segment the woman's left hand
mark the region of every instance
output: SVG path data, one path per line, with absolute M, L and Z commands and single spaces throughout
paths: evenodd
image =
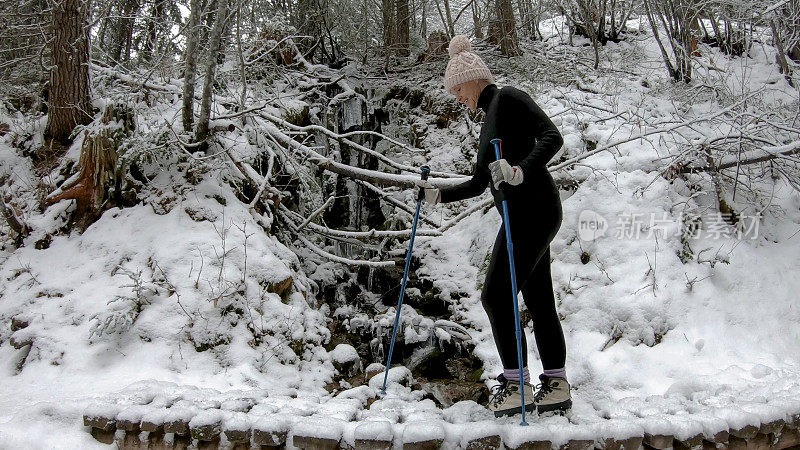
M 518 166 L 512 166 L 504 159 L 500 159 L 490 163 L 488 166 L 490 170 L 495 189 L 499 189 L 502 182 L 504 181 L 513 186 L 522 183 L 523 179 L 523 174 L 522 169 Z

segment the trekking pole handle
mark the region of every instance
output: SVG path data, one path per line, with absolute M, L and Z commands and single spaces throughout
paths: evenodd
M 498 138 L 493 138 L 495 139 L 490 140 L 490 143 L 494 144 L 494 146 L 496 158 L 498 160 L 502 159 L 502 150 L 501 148 L 502 140 Z
M 427 180 L 430 173 L 430 168 L 427 166 L 422 166 L 421 169 L 421 178 L 422 182 Z M 423 200 L 424 198 L 424 187 L 420 186 L 419 188 L 417 201 L 419 202 Z

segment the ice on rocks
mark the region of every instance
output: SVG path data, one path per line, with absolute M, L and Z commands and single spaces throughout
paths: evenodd
M 552 437 L 551 430 L 547 427 L 535 422 L 529 421 L 529 426 L 520 426 L 521 414 L 517 419 L 515 424 L 507 424 L 500 427 L 502 439 L 506 447 L 511 448 L 515 448 L 520 447 L 524 442 L 539 441 L 551 441 Z
M 622 440 L 638 436 L 644 436 L 644 427 L 634 420 L 618 419 L 609 419 L 607 420 L 593 420 L 584 424 L 589 428 L 593 430 L 594 434 L 603 438 L 608 439 Z
M 292 425 L 292 422 L 289 417 L 281 415 L 273 415 L 269 416 L 258 416 L 256 417 L 250 416 L 250 420 L 252 428 L 267 432 L 288 432 Z
M 156 425 L 160 425 L 164 423 L 166 417 L 169 410 L 168 408 L 150 408 L 142 414 L 141 421 L 143 424 L 148 423 Z
M 430 399 L 424 399 L 418 402 L 409 403 L 404 406 L 401 411 L 401 420 L 404 422 L 416 422 L 418 423 L 428 421 L 440 422 L 443 418 L 442 410 Z
M 758 416 L 739 407 L 735 406 L 725 406 L 716 408 L 711 412 L 716 416 L 726 421 L 728 428 L 733 429 L 739 429 L 749 425 L 760 426 L 761 422 Z
M 644 430 L 644 432 L 653 435 L 666 435 L 673 436 L 679 440 L 684 440 L 703 433 L 704 429 L 702 423 L 692 416 L 688 415 L 679 415 L 657 414 L 645 417 L 636 421 Z
M 386 386 L 387 392 L 390 388 L 395 389 L 401 387 L 408 386 L 412 383 L 413 379 L 411 371 L 404 366 L 397 366 L 389 369 L 386 381 Z M 384 380 L 385 372 L 380 372 L 370 378 L 368 385 L 372 388 L 378 390 L 382 389 Z
M 246 431 L 250 429 L 252 421 L 252 418 L 248 414 L 240 412 L 233 412 L 228 414 L 224 418 L 223 426 L 226 430 L 239 431 Z
M 403 419 L 412 412 L 421 408 L 425 408 L 430 406 L 428 402 L 419 404 L 419 399 L 409 400 L 387 395 L 386 397 L 377 400 L 371 404 L 369 409 L 359 412 L 359 420 L 384 420 L 396 423 Z
M 457 424 L 460 423 L 476 422 L 482 420 L 495 418 L 494 417 L 493 413 L 485 407 L 471 400 L 457 402 L 448 408 L 447 408 L 442 411 L 444 419 L 448 422 Z
M 207 409 L 199 412 L 193 417 L 189 423 L 190 428 L 200 427 L 212 425 L 219 423 L 221 424 L 225 419 L 226 415 L 223 411 L 215 409 Z
M 388 441 L 392 441 L 394 434 L 392 424 L 387 421 L 366 421 L 357 425 L 354 432 L 354 439 L 359 440 Z
M 346 422 L 334 419 L 310 418 L 300 418 L 292 424 L 291 431 L 292 436 L 299 436 L 329 439 L 337 441 L 341 439 L 343 427 Z
M 352 345 L 346 344 L 338 344 L 329 354 L 332 361 L 339 363 L 345 363 L 359 360 L 359 356 L 356 350 Z
M 438 319 L 434 325 L 437 330 L 441 330 L 445 332 L 450 336 L 459 340 L 466 341 L 471 340 L 471 336 L 466 328 L 459 324 L 450 320 Z
M 246 412 L 250 410 L 255 404 L 255 400 L 251 399 L 231 399 L 221 401 L 220 405 L 220 409 L 230 411 Z
M 378 390 L 375 389 L 368 386 L 364 385 L 342 391 L 336 395 L 336 398 L 343 399 L 354 399 L 360 401 L 362 405 L 365 405 L 370 398 L 374 398 L 377 396 Z
M 774 405 L 767 404 L 764 402 L 757 402 L 753 401 L 740 404 L 741 408 L 746 412 L 750 413 L 758 417 L 760 423 L 766 423 L 786 418 L 786 414 L 785 410 Z M 754 423 L 750 424 L 758 426 L 758 423 Z
M 727 431 L 729 428 L 728 422 L 724 419 L 713 414 L 710 410 L 708 413 L 693 414 L 692 417 L 696 420 L 702 428 L 703 435 L 707 437 L 712 437 L 723 431 Z
M 385 370 L 385 365 L 382 364 L 377 362 L 373 362 L 368 365 L 365 370 L 365 374 L 369 377 L 370 377 L 375 374 L 379 373 L 383 373 Z
M 132 405 L 123 409 L 118 413 L 116 417 L 118 421 L 126 421 L 128 422 L 137 423 L 141 421 L 144 415 L 149 413 L 155 409 L 148 405 Z
M 362 408 L 362 403 L 359 399 L 343 398 L 333 398 L 321 404 L 316 415 L 323 417 L 328 417 L 341 420 L 348 422 L 354 420 L 357 414 Z
M 498 435 L 502 435 L 502 426 L 494 420 L 482 420 L 473 422 L 460 424 L 456 426 L 448 426 L 448 440 L 453 440 L 460 443 L 461 447 L 465 447 L 468 442 L 489 436 Z
M 166 410 L 164 416 L 164 421 L 167 422 L 188 421 L 191 419 L 201 411 L 200 409 L 195 407 L 176 406 Z
M 259 403 L 253 406 L 248 413 L 255 416 L 270 416 L 280 411 L 281 408 L 279 406 L 272 404 Z
M 402 443 L 413 443 L 434 440 L 445 440 L 445 430 L 441 421 L 431 420 L 420 421 L 416 420 L 409 420 L 404 425 L 402 433 Z
M 96 401 L 89 404 L 84 410 L 83 415 L 91 419 L 100 418 L 107 418 L 114 419 L 124 407 L 124 406 L 103 401 Z

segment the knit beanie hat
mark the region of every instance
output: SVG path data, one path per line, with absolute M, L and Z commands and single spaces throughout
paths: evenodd
M 476 54 L 471 51 L 471 45 L 468 37 L 464 35 L 455 35 L 449 43 L 448 51 L 450 56 L 450 60 L 446 68 L 445 73 L 444 86 L 449 93 L 453 87 L 464 82 L 477 79 L 485 79 L 492 83 L 494 82 L 492 74 L 482 59 Z

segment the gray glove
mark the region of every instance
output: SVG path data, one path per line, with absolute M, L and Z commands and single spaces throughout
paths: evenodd
M 425 180 L 426 181 L 421 181 L 418 192 L 417 200 L 424 200 L 425 202 L 435 204 L 440 202 L 440 190 L 434 187 L 429 181 Z
M 495 189 L 500 189 L 500 183 L 504 182 L 504 181 L 513 186 L 518 185 L 523 182 L 523 172 L 520 166 L 512 166 L 504 159 L 500 159 L 490 163 L 488 167 L 489 167 Z

